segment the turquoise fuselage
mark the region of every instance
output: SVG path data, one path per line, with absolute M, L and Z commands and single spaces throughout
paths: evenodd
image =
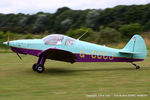
M 116 49 L 91 43 L 82 41 L 80 40 L 75 40 L 75 43 L 72 45 L 66 45 L 65 41 L 67 36 L 64 36 L 64 38 L 61 45 L 46 45 L 43 40 L 44 39 L 36 39 L 20 40 L 10 41 L 9 43 L 10 47 L 15 48 L 28 50 L 37 50 L 42 52 L 51 48 L 53 49 L 54 48 L 60 50 L 68 51 L 73 53 L 73 54 L 77 56 L 77 58 L 76 62 L 125 62 L 140 61 L 144 60 L 145 56 L 146 55 L 140 56 L 133 56 L 133 54 L 131 53 L 119 53 L 124 49 Z M 31 54 L 29 53 L 22 53 L 25 51 L 21 51 L 22 54 Z M 7 42 L 3 43 L 6 44 L 6 43 Z M 14 50 L 13 50 L 14 52 L 16 51 Z M 38 55 L 39 54 L 35 55 L 38 56 Z M 35 51 L 31 51 L 33 52 Z M 33 55 L 32 53 L 31 55 Z

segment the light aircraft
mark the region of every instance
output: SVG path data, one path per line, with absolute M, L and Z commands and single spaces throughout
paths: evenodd
M 138 69 L 141 67 L 137 65 L 132 62 L 138 61 L 142 61 L 146 58 L 147 54 L 147 49 L 145 43 L 143 39 L 140 35 L 134 35 L 131 39 L 123 49 L 116 49 L 100 45 L 87 42 L 72 38 L 64 35 L 56 34 L 52 34 L 40 39 L 29 39 L 19 40 L 9 41 L 5 42 L 2 44 L 9 45 L 12 51 L 16 53 L 20 57 L 18 54 L 26 54 L 36 56 L 38 57 L 38 60 L 32 67 L 33 70 L 39 72 L 37 73 L 42 73 L 44 70 L 44 64 L 47 58 L 48 59 L 67 62 L 73 63 L 76 62 L 129 62 L 131 63 Z

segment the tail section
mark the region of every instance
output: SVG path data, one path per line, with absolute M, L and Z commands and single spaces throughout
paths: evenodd
M 133 58 L 140 59 L 145 59 L 147 55 L 147 49 L 145 43 L 143 39 L 140 35 L 134 35 L 124 48 L 119 52 L 122 53 L 132 54 L 132 57 L 130 58 L 135 59 Z

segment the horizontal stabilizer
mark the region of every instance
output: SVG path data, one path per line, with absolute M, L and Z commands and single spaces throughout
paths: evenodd
M 119 53 L 126 54 L 140 54 L 142 52 L 133 52 L 127 51 L 121 50 L 123 51 L 119 51 Z
M 127 54 L 128 56 L 131 55 L 131 58 L 145 59 L 147 55 L 147 49 L 143 38 L 139 35 L 134 35 L 127 44 L 124 48 L 119 51 L 120 54 Z

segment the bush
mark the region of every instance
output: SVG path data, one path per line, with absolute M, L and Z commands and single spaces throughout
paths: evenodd
M 131 37 L 135 34 L 140 34 L 142 31 L 142 26 L 138 23 L 133 23 L 135 24 L 130 24 L 122 25 L 119 29 L 119 30 L 121 33 L 123 38 Z
M 0 39 L 2 40 L 6 38 L 6 36 L 1 30 L 0 32 Z
M 27 39 L 33 39 L 33 36 L 32 35 L 28 33 L 27 36 L 26 34 L 24 38 Z
M 150 29 L 150 21 L 148 21 L 143 27 L 143 31 L 149 31 Z
M 103 44 L 105 44 L 112 43 L 113 41 L 113 43 L 118 42 L 121 40 L 120 35 L 120 33 L 116 30 L 112 28 L 100 26 L 100 30 L 99 35 L 100 33 L 100 39 L 97 41 Z

